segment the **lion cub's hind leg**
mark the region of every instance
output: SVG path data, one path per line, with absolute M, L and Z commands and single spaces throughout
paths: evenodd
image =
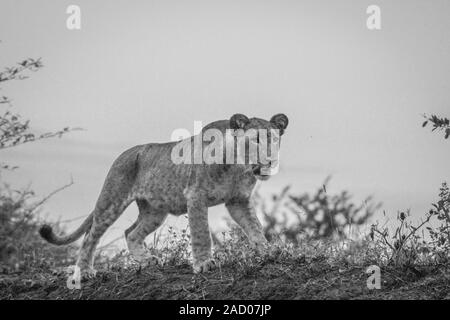
M 128 248 L 135 261 L 142 265 L 156 264 L 161 265 L 161 260 L 157 257 L 153 255 L 146 249 L 144 240 L 148 235 L 156 230 L 165 220 L 168 214 L 167 213 L 151 212 L 149 203 L 144 200 L 136 200 L 139 210 L 139 215 L 137 221 L 129 228 L 125 232 L 126 239 Z
M 76 266 L 80 269 L 82 278 L 90 278 L 95 276 L 96 272 L 93 266 L 94 264 L 94 252 L 101 237 L 109 227 L 113 224 L 128 205 L 128 202 L 124 202 L 120 204 L 110 204 L 108 208 L 103 211 L 97 208 L 95 210 L 94 217 L 92 225 L 83 240 Z

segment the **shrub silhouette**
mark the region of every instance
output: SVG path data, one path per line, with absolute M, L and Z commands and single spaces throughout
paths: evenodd
M 285 187 L 279 194 L 273 196 L 272 206 L 269 210 L 265 201 L 257 193 L 256 198 L 257 206 L 262 213 L 263 217 L 264 231 L 267 238 L 271 239 L 277 234 L 281 239 L 290 241 L 296 244 L 303 237 L 313 239 L 339 237 L 346 237 L 350 227 L 364 225 L 381 205 L 380 203 L 373 203 L 372 198 L 368 197 L 359 205 L 352 202 L 352 198 L 347 190 L 335 195 L 331 195 L 327 193 L 327 187 L 331 178 L 329 176 L 320 188 L 312 195 L 305 193 L 298 195 L 289 194 L 290 186 Z
M 425 120 L 422 125 L 422 127 L 426 127 L 430 122 L 432 126 L 432 131 L 437 131 L 435 130 L 443 131 L 445 139 L 448 139 L 450 136 L 450 121 L 449 119 L 445 117 L 441 117 L 434 115 L 429 116 L 425 115 L 424 116 Z
M 45 201 L 36 199 L 32 191 L 15 191 L 4 185 L 0 187 L 0 268 L 4 272 L 15 272 L 21 270 L 33 269 L 47 267 L 65 266 L 73 261 L 69 258 L 72 257 L 76 246 L 70 246 L 56 247 L 49 244 L 40 237 L 38 233 L 40 222 L 38 215 L 40 207 Z M 57 224 L 58 232 L 64 232 Z
M 18 167 L 0 162 L 0 270 L 7 272 L 30 267 L 38 268 L 43 264 L 51 266 L 58 264 L 66 264 L 73 246 L 58 248 L 51 246 L 42 240 L 37 232 L 39 222 L 38 213 L 41 205 L 47 201 L 50 196 L 66 187 L 60 188 L 43 199 L 37 199 L 32 190 L 13 190 L 2 180 L 1 170 L 13 170 Z M 6 108 L 0 112 L 0 152 L 5 152 L 5 150 L 22 144 L 53 137 L 60 137 L 73 129 L 67 128 L 54 132 L 49 132 L 41 134 L 36 134 L 32 131 L 28 120 L 23 121 L 20 115 L 9 110 L 12 105 L 10 99 L 5 96 L 0 96 L 0 107 Z M 43 67 L 41 60 L 28 58 L 11 67 L 6 68 L 0 72 L 0 84 L 10 81 L 27 79 L 27 72 L 34 72 Z

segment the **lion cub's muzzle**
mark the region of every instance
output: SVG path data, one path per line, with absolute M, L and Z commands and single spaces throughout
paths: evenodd
M 252 165 L 252 171 L 256 178 L 263 181 L 268 180 L 270 177 L 278 172 L 278 161 L 271 161 L 267 164 L 258 164 Z

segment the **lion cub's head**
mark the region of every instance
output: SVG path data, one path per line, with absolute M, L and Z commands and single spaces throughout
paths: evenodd
M 238 164 L 248 165 L 257 179 L 262 180 L 267 180 L 272 175 L 278 173 L 279 163 L 279 152 L 281 137 L 284 133 L 288 125 L 289 121 L 287 116 L 283 114 L 275 114 L 269 121 L 258 118 L 249 118 L 242 114 L 235 114 L 230 118 L 229 123 L 231 131 L 230 134 L 234 137 L 233 142 L 235 152 L 234 159 Z M 228 160 L 232 159 L 229 155 Z

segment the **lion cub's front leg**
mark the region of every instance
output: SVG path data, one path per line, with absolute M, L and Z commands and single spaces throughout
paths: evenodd
M 263 229 L 257 217 L 255 209 L 251 202 L 250 198 L 236 198 L 232 199 L 225 204 L 231 216 L 237 224 L 241 227 L 253 246 L 260 252 L 263 252 L 267 249 L 268 243 L 264 235 Z
M 216 264 L 211 255 L 211 240 L 208 221 L 208 209 L 203 198 L 199 196 L 195 196 L 188 198 L 187 206 L 190 229 L 193 258 L 193 267 L 194 273 L 199 273 L 211 271 L 215 268 Z

